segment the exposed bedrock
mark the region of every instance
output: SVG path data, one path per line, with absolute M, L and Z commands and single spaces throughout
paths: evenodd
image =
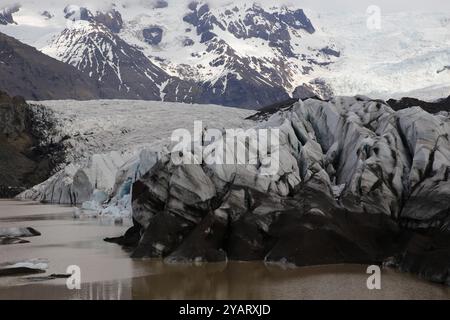
M 395 110 L 399 110 L 407 108 L 416 106 L 420 106 L 424 110 L 430 113 L 446 112 L 450 112 L 450 95 L 449 97 L 430 102 L 428 101 L 424 101 L 414 98 L 405 97 L 399 100 L 391 99 L 387 101 L 387 104 Z
M 207 159 L 219 148 L 230 143 L 228 139 L 218 140 L 201 148 L 204 160 L 193 164 L 176 164 L 170 154 L 163 155 L 150 170 L 132 185 L 132 200 L 134 227 L 118 242 L 134 248 L 133 257 L 162 257 L 168 262 L 190 262 L 264 259 L 269 263 L 289 263 L 297 265 L 340 263 L 381 263 L 389 257 L 396 257 L 403 269 L 424 275 L 431 280 L 448 281 L 448 245 L 435 254 L 440 277 L 429 276 L 423 258 L 412 268 L 406 259 L 411 256 L 409 246 L 419 230 L 426 231 L 433 227 L 442 229 L 442 237 L 448 237 L 450 205 L 450 191 L 448 176 L 450 164 L 449 127 L 450 119 L 447 114 L 432 115 L 419 108 L 410 108 L 395 112 L 385 102 L 357 96 L 336 98 L 328 102 L 314 99 L 294 103 L 289 106 L 281 105 L 279 111 L 256 115 L 258 129 L 275 128 L 280 129 L 278 151 L 280 155 L 277 172 L 267 176 L 268 155 L 257 153 L 257 164 L 211 164 Z M 244 134 L 235 136 L 235 144 L 249 148 Z M 195 157 L 191 152 L 177 154 L 182 159 Z
M 48 178 L 53 172 L 54 168 L 60 164 L 64 155 L 64 151 L 62 144 L 63 137 L 57 138 L 53 134 L 55 130 L 55 126 L 53 122 L 53 115 L 47 109 L 27 104 L 23 98 L 19 97 L 11 97 L 5 93 L 0 91 L 0 197 L 12 197 L 24 190 Z

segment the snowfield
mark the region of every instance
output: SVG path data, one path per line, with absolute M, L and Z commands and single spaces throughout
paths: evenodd
M 330 83 L 336 95 L 351 95 L 362 94 L 376 98 L 388 99 L 394 97 L 413 96 L 424 99 L 435 99 L 450 96 L 450 70 L 442 69 L 450 62 L 450 12 L 444 12 L 430 13 L 418 12 L 382 13 L 381 20 L 381 29 L 369 30 L 366 25 L 367 17 L 364 13 L 343 15 L 336 13 L 326 13 L 311 16 L 312 21 L 317 23 L 321 28 L 322 34 L 336 40 L 341 50 L 342 56 L 331 68 L 330 72 L 325 72 L 321 75 Z

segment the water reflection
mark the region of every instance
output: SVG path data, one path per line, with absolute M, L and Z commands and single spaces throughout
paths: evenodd
M 365 266 L 352 265 L 329 266 L 291 269 L 286 270 L 276 267 L 267 267 L 260 262 L 246 263 L 210 264 L 199 266 L 178 266 L 166 265 L 159 261 L 135 261 L 136 270 L 146 267 L 150 275 L 128 279 L 123 279 L 83 283 L 80 290 L 68 290 L 62 281 L 18 285 L 7 288 L 0 288 L 0 299 L 86 299 L 91 300 L 144 299 L 297 299 L 450 299 L 450 289 L 445 286 L 436 285 L 416 279 L 410 275 L 398 273 L 392 270 L 384 270 L 382 276 L 382 290 L 367 290 L 366 282 Z
M 263 262 L 204 264 L 199 266 L 177 265 L 168 265 L 159 260 L 133 260 L 119 246 L 104 242 L 102 238 L 115 236 L 124 232 L 128 227 L 105 223 L 99 219 L 73 220 L 70 208 L 42 206 L 25 206 L 14 201 L 0 202 L 0 225 L 7 227 L 34 227 L 41 232 L 43 236 L 30 238 L 31 242 L 27 244 L 0 246 L 0 262 L 23 260 L 34 258 L 46 258 L 49 262 L 49 269 L 42 279 L 30 277 L 0 277 L 0 299 L 100 299 L 104 300 L 117 299 L 450 299 L 450 288 L 422 281 L 413 276 L 387 269 L 382 271 L 382 290 L 368 290 L 366 286 L 367 277 L 366 266 L 354 265 L 346 265 L 285 269 L 275 266 L 266 266 Z M 81 290 L 68 290 L 65 284 L 66 279 L 45 280 L 46 275 L 64 273 L 68 265 L 78 265 L 82 271 L 82 279 Z M 66 210 L 65 214 L 59 214 L 62 210 Z M 43 215 L 51 219 L 42 219 Z M 41 217 L 38 221 L 32 217 Z

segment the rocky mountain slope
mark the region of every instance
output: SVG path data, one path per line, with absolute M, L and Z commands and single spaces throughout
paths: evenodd
M 316 31 L 312 23 L 302 9 L 275 8 L 269 9 L 256 5 L 240 4 L 234 7 L 210 7 L 207 3 L 200 1 L 191 3 L 180 10 L 179 5 L 157 6 L 148 5 L 136 6 L 117 5 L 108 10 L 69 5 L 54 7 L 49 17 L 40 15 L 43 25 L 52 26 L 53 32 L 48 31 L 42 40 L 33 40 L 35 46 L 47 54 L 75 67 L 97 82 L 103 90 L 103 97 L 207 103 L 254 108 L 295 95 L 302 95 L 305 91 L 327 96 L 331 93 L 329 87 L 309 74 L 315 69 L 325 68 L 339 57 L 340 53 L 331 42 L 318 37 L 316 43 L 306 42 L 307 38 L 314 39 Z M 9 27 L 3 30 L 20 38 L 22 23 L 16 28 Z M 33 6 L 26 9 L 31 15 Z M 303 90 L 294 90 L 301 85 Z
M 39 109 L 34 110 L 20 97 L 11 97 L 0 91 L 0 197 L 8 197 L 13 196 L 26 189 L 48 178 L 64 157 L 64 150 L 61 145 L 49 138 L 46 133 L 52 132 L 53 128 L 51 114 Z
M 199 101 L 196 92 L 200 91 L 195 82 L 183 81 L 170 75 L 153 63 L 139 50 L 125 42 L 110 29 L 107 22 L 102 23 L 81 20 L 73 23 L 70 27 L 65 29 L 53 42 L 54 47 L 45 48 L 44 52 L 49 53 L 68 64 L 73 66 L 97 81 L 102 90 L 102 96 L 109 98 L 134 99 L 141 100 L 160 100 L 184 102 L 190 102 Z
M 450 112 L 450 95 L 446 98 L 439 99 L 433 102 L 424 101 L 414 98 L 405 97 L 399 100 L 391 99 L 386 102 L 395 110 L 399 110 L 411 107 L 418 106 L 424 110 L 430 113 L 437 113 L 443 111 Z
M 50 57 L 30 46 L 26 45 L 7 35 L 0 33 L 0 88 L 12 95 L 20 95 L 27 99 L 35 100 L 48 99 L 65 99 L 69 98 L 88 99 L 98 98 L 102 95 L 97 83 L 73 67 Z
M 146 22 L 154 19 L 153 15 L 139 15 L 135 20 L 122 22 L 121 8 L 116 8 L 106 13 L 91 13 L 88 9 L 67 7 L 65 11 L 72 12 L 80 18 L 43 48 L 44 52 L 76 67 L 100 82 L 104 86 L 117 90 L 125 97 L 134 97 L 136 90 L 138 98 L 169 101 L 211 103 L 233 106 L 250 107 L 262 106 L 266 101 L 273 102 L 288 98 L 295 88 L 296 77 L 323 63 L 328 63 L 340 53 L 327 46 L 316 50 L 295 50 L 291 42 L 301 37 L 303 33 L 310 35 L 316 31 L 302 9 L 292 11 L 286 9 L 270 12 L 256 5 L 242 8 L 211 10 L 207 3 L 191 2 L 182 16 L 177 14 L 178 21 L 169 21 L 185 28 L 173 39 L 174 34 L 167 35 L 168 20 L 164 25 Z M 249 46 L 263 45 L 269 48 L 270 56 L 250 56 L 232 41 L 238 41 Z M 168 52 L 176 62 L 156 53 L 164 46 L 174 46 L 165 50 L 183 52 L 178 59 L 174 57 L 174 52 Z M 159 8 L 161 15 L 173 14 L 168 8 Z M 108 23 L 98 17 L 109 16 Z M 113 29 L 107 24 L 114 24 Z M 228 39 L 231 35 L 236 40 Z

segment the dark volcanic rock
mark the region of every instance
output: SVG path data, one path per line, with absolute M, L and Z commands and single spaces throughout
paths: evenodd
M 90 21 L 93 19 L 93 15 L 88 9 L 84 7 L 80 7 L 76 5 L 70 5 L 66 7 L 65 7 L 63 11 L 64 11 L 64 17 L 69 20 L 75 21 L 82 20 L 86 21 Z
M 306 16 L 302 8 L 294 11 L 285 9 L 281 12 L 270 13 L 257 5 L 255 5 L 247 10 L 243 21 L 236 20 L 229 23 L 227 30 L 238 38 L 246 39 L 247 38 L 258 38 L 269 41 L 270 46 L 278 48 L 280 52 L 288 57 L 294 57 L 290 42 L 291 38 L 288 28 L 293 28 L 297 30 L 303 29 L 309 33 L 314 33 L 315 30 L 311 22 Z M 263 23 L 258 23 L 255 21 L 263 21 Z M 228 15 L 233 15 L 229 10 Z
M 176 249 L 187 235 L 192 228 L 192 223 L 185 219 L 169 212 L 160 212 L 153 218 L 141 238 L 138 246 L 132 255 L 133 258 L 152 257 L 150 258 L 165 257 Z
M 13 139 L 17 139 L 27 128 L 28 114 L 28 108 L 26 103 L 24 99 L 20 97 L 12 97 L 8 96 L 5 92 L 0 92 L 0 103 L 1 108 L 0 117 L 0 134 L 4 135 L 7 138 Z
M 0 8 L 0 25 L 16 24 L 13 18 L 13 14 L 19 11 L 20 7 L 20 5 L 16 4 L 17 5 L 8 6 L 4 8 Z
M 88 25 L 78 26 L 62 31 L 55 39 L 54 43 L 58 48 L 60 58 L 65 62 L 72 65 L 96 82 L 101 89 L 101 96 L 107 98 L 151 100 L 158 101 L 167 101 L 193 103 L 192 102 L 205 103 L 209 102 L 201 100 L 200 89 L 198 84 L 192 81 L 185 81 L 170 75 L 150 60 L 142 51 L 126 42 L 102 24 L 95 22 Z M 159 35 L 163 33 L 158 27 L 145 33 L 154 44 L 160 41 Z M 78 50 L 82 42 L 83 53 L 80 59 Z
M 183 41 L 183 46 L 192 46 L 196 43 L 190 38 L 185 38 Z
M 46 10 L 44 11 L 40 14 L 48 20 L 53 18 L 55 16 L 48 11 Z
M 109 10 L 105 12 L 97 11 L 94 15 L 91 11 L 84 7 L 80 7 L 75 5 L 68 5 L 64 10 L 65 18 L 69 20 L 76 21 L 81 20 L 91 22 L 95 22 L 103 25 L 108 28 L 111 32 L 115 33 L 119 33 L 123 26 L 123 21 L 120 12 L 114 9 Z
M 192 11 L 195 11 L 197 9 L 198 3 L 197 1 L 193 1 L 188 4 L 188 9 Z
M 319 51 L 327 55 L 338 57 L 340 57 L 340 52 L 333 49 L 329 47 L 324 47 L 326 48 L 323 48 Z
M 160 27 L 156 26 L 146 28 L 142 30 L 143 36 L 145 41 L 151 45 L 157 45 L 162 41 L 163 35 L 163 31 Z
M 0 62 L 0 88 L 12 96 L 19 95 L 31 100 L 60 99 L 97 99 L 101 97 L 100 91 L 96 83 L 73 67 L 52 58 L 40 52 L 34 48 L 20 42 L 13 38 L 0 33 Z
M 202 33 L 200 43 L 204 43 L 211 40 L 216 37 L 216 34 L 212 32 L 208 31 L 206 31 Z
M 212 84 L 208 82 L 204 83 L 202 92 L 201 101 L 209 101 L 209 103 L 223 105 L 239 107 L 250 109 L 256 109 L 264 104 L 264 100 L 269 102 L 276 101 L 285 100 L 289 98 L 288 94 L 282 87 L 269 85 L 263 82 L 251 81 L 239 78 L 234 74 L 226 74 L 226 78 L 219 82 Z M 217 92 L 221 92 L 222 94 L 218 96 Z
M 97 12 L 93 20 L 104 25 L 114 33 L 119 33 L 121 30 L 123 26 L 123 22 L 121 14 L 117 10 L 113 9 L 105 13 L 101 12 Z
M 0 267 L 0 276 L 8 276 L 25 275 L 30 274 L 45 273 L 45 270 L 35 269 L 34 268 L 22 267 L 6 268 L 4 269 Z
M 15 237 L 29 237 L 40 236 L 41 234 L 40 232 L 35 229 L 31 227 L 22 228 L 12 227 L 10 228 L 0 228 L 0 236 Z
M 61 144 L 48 141 L 45 132 L 52 132 L 54 125 L 51 115 L 41 110 L 42 118 L 36 117 L 32 107 L 27 104 L 22 98 L 16 97 L 13 98 L 0 91 L 0 197 L 11 197 L 16 195 L 21 192 L 24 188 L 28 188 L 45 180 L 53 173 L 53 169 L 61 162 L 64 157 L 64 150 Z
M 292 95 L 293 97 L 298 99 L 305 100 L 310 98 L 314 98 L 324 100 L 330 100 L 333 96 L 333 92 L 329 85 L 326 84 L 324 80 L 318 79 L 314 80 L 299 86 L 295 89 Z
M 293 95 L 294 98 L 303 100 L 311 98 L 316 98 L 316 94 L 313 89 L 308 85 L 306 83 L 295 88 Z
M 390 107 L 395 110 L 401 110 L 407 108 L 418 106 L 424 110 L 430 113 L 437 113 L 441 111 L 450 112 L 450 96 L 445 98 L 432 102 L 423 101 L 415 98 L 410 98 L 406 97 L 399 100 L 391 99 L 387 101 Z
M 45 273 L 45 269 L 48 268 L 47 261 L 39 259 L 32 259 L 34 260 L 26 261 L 12 262 L 0 263 L 0 276 L 9 276 L 27 274 Z
M 168 2 L 165 0 L 156 0 L 154 3 L 153 7 L 156 9 L 159 9 L 168 7 Z
M 294 103 L 299 101 L 299 98 L 289 98 L 289 99 L 260 108 L 257 113 L 246 118 L 246 119 L 251 120 L 259 121 L 266 120 L 271 116 L 276 113 L 281 112 L 288 111 L 292 110 Z
M 287 10 L 277 15 L 280 21 L 284 22 L 287 25 L 296 29 L 303 29 L 309 33 L 314 33 L 315 29 L 311 22 L 309 18 L 307 18 L 307 17 L 302 9 L 298 9 L 294 11 L 288 10 Z
M 136 247 L 139 243 L 141 236 L 142 226 L 140 225 L 133 219 L 133 226 L 128 229 L 123 236 L 112 238 L 105 238 L 104 241 L 112 243 L 115 243 L 125 247 Z
M 197 34 L 202 36 L 202 43 L 206 42 L 214 38 L 215 34 L 210 30 L 213 30 L 214 26 L 217 26 L 223 30 L 226 28 L 219 22 L 215 16 L 211 14 L 208 4 L 204 4 L 199 7 L 197 3 L 193 1 L 188 7 L 191 11 L 183 17 L 184 21 L 189 23 L 196 27 Z

